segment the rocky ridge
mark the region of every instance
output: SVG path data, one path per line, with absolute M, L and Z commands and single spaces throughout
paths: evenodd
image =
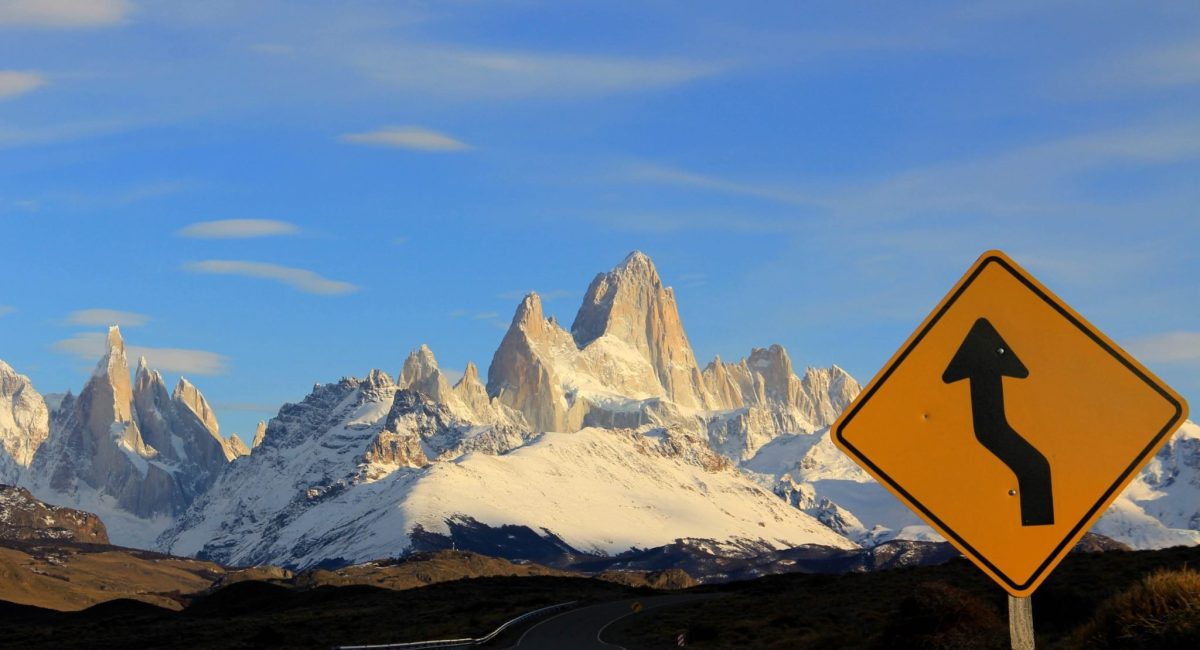
M 48 505 L 38 500 L 26 489 L 9 485 L 0 485 L 0 541 L 44 541 L 49 540 L 104 544 L 109 542 L 104 524 L 96 515 L 70 508 Z
M 183 377 L 169 394 L 162 376 L 140 359 L 132 380 L 122 335 L 116 326 L 109 328 L 106 351 L 78 396 L 68 393 L 49 417 L 48 433 L 36 446 L 28 468 L 20 474 L 19 482 L 43 500 L 97 513 L 108 523 L 114 540 L 122 544 L 148 546 L 155 535 L 204 491 L 232 458 L 239 455 L 238 442 L 221 436 L 213 410 L 198 389 Z M 35 412 L 46 406 L 36 393 L 24 392 Z

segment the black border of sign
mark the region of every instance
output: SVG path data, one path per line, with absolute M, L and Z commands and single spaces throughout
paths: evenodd
M 974 271 L 948 299 L 890 366 L 883 372 L 867 394 L 856 403 L 834 432 L 836 439 L 914 506 L 918 509 L 1014 590 L 1023 591 L 1036 582 L 1068 543 L 1105 503 L 1132 472 L 1162 443 L 1162 439 L 1176 427 L 1183 415 L 1183 405 L 1085 324 L 1001 257 L 992 255 L 983 259 Z M 1175 407 L 1175 413 L 1162 428 L 1047 557 L 1026 582 L 1017 584 L 893 479 L 843 436 L 843 431 L 894 371 L 988 265 L 993 263 L 998 264 L 1163 397 Z

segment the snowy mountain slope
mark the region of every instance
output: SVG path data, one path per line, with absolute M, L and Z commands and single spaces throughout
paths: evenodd
M 771 489 L 786 501 L 817 518 L 839 532 L 862 544 L 870 545 L 897 538 L 938 541 L 913 513 L 832 444 L 828 427 L 809 434 L 782 434 L 760 448 L 753 457 L 738 466 L 760 484 Z
M 1189 419 L 1168 441 L 1109 509 L 1092 530 L 1140 549 L 1200 544 L 1200 427 Z
M 764 540 L 771 548 L 813 542 L 847 549 L 853 544 L 749 481 L 687 433 L 657 430 L 644 435 L 624 430 L 586 429 L 576 433 L 533 435 L 502 425 L 477 425 L 458 419 L 448 408 L 415 391 L 397 389 L 383 373 L 373 372 L 366 380 L 344 379 L 337 384 L 317 387 L 301 404 L 287 405 L 269 425 L 263 442 L 253 455 L 234 464 L 158 543 L 172 553 L 195 554 L 227 563 L 270 563 L 307 566 L 330 560 L 359 561 L 399 555 L 411 545 L 407 536 L 417 525 L 430 532 L 447 532 L 447 520 L 466 517 L 488 525 L 515 524 L 551 532 L 581 549 L 613 552 L 667 543 L 684 536 Z
M 303 511 L 306 507 L 342 489 L 358 470 L 359 461 L 382 428 L 397 389 L 388 374 L 373 370 L 364 380 L 346 378 L 334 384 L 318 385 L 300 404 L 286 404 L 269 423 L 260 444 L 249 457 L 233 463 L 158 542 L 160 547 L 173 553 L 192 555 L 204 550 L 207 556 L 227 561 L 251 563 L 266 562 L 263 547 L 269 547 L 279 536 L 279 526 Z
M 34 388 L 28 377 L 19 374 L 6 363 L 0 360 L 0 483 L 16 484 L 32 463 L 34 454 L 49 434 L 49 411 L 43 398 Z
M 502 457 L 472 454 L 456 462 L 437 465 L 414 486 L 402 506 L 414 522 L 433 532 L 447 532 L 446 514 L 459 511 L 485 524 L 515 524 L 548 529 L 573 547 L 585 551 L 612 554 L 634 547 L 646 548 L 694 537 L 722 540 L 762 540 L 777 548 L 813 543 L 849 549 L 855 545 L 805 515 L 789 507 L 733 470 L 717 465 L 704 466 L 711 458 L 692 463 L 663 429 L 643 432 L 589 428 L 573 433 L 551 433 Z

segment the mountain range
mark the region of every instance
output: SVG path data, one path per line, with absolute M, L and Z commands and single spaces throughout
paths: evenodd
M 98 514 L 114 543 L 239 565 L 272 564 L 298 568 L 351 564 L 461 543 L 503 558 L 529 559 L 550 554 L 612 556 L 683 545 L 714 556 L 753 557 L 808 546 L 853 550 L 896 540 L 937 541 L 937 536 L 830 443 L 828 428 L 859 391 L 859 383 L 838 366 L 796 372 L 783 346 L 756 348 L 733 364 L 716 358 L 701 369 L 682 325 L 673 290 L 665 286 L 650 258 L 635 251 L 615 268 L 592 279 L 570 329 L 545 316 L 537 293 L 523 297 L 483 379 L 473 362 L 453 384 L 426 345 L 414 349 L 395 376 L 381 369 L 323 384 L 258 428 L 250 449 L 237 436 L 222 436 L 214 411 L 198 388 L 182 377 L 170 392 L 162 376 L 140 359 L 132 378 L 119 329 L 110 328 L 106 352 L 79 394 L 42 397 L 25 377 L 0 361 L 0 483 L 21 485 L 47 503 Z M 1096 526 L 1098 532 L 1141 549 L 1200 542 L 1200 428 L 1188 421 Z

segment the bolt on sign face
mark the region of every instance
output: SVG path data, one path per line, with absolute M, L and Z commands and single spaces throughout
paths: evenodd
M 983 254 L 834 424 L 833 442 L 1012 595 L 1022 597 L 1034 591 L 1188 415 L 1182 398 L 1004 254 L 993 250 Z

